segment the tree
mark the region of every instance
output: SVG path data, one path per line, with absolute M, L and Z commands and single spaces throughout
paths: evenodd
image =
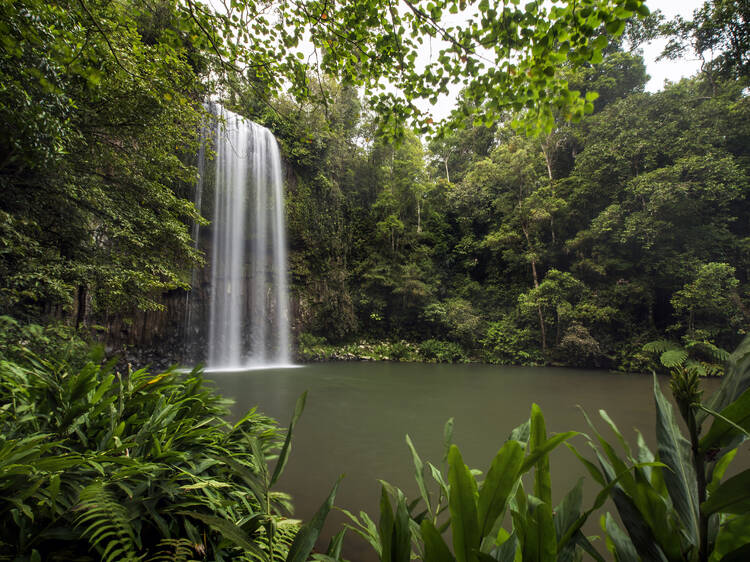
M 669 58 L 676 58 L 684 54 L 686 50 L 691 49 L 699 56 L 703 63 L 702 70 L 712 80 L 715 75 L 733 78 L 747 78 L 750 74 L 750 7 L 746 0 L 708 0 L 694 12 L 692 21 L 687 21 L 678 16 L 665 26 L 665 32 L 671 38 L 663 54 Z
M 715 338 L 723 331 L 740 328 L 745 324 L 741 301 L 737 291 L 739 283 L 735 276 L 735 268 L 726 263 L 711 262 L 701 266 L 696 273 L 694 279 L 673 295 L 671 302 L 678 318 L 686 319 L 685 328 L 690 339 L 696 339 L 696 332 L 700 331 L 702 335 Z

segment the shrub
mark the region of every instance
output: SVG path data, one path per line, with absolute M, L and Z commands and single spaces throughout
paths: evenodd
M 61 322 L 57 322 L 41 325 L 32 323 L 26 324 L 22 323 L 10 316 L 0 316 L 0 359 L 24 363 L 29 355 L 42 355 L 53 359 L 64 360 L 73 365 L 80 366 L 86 362 L 91 349 L 81 333 L 72 327 Z
M 4 554 L 18 560 L 141 560 L 183 552 L 188 557 L 215 560 L 268 559 L 270 551 L 283 560 L 299 525 L 280 514 L 290 505 L 287 495 L 270 490 L 283 468 L 288 450 L 288 437 L 282 449 L 276 471 L 271 475 L 266 464 L 280 444 L 281 436 L 274 421 L 252 410 L 233 426 L 223 420 L 229 403 L 207 387 L 199 370 L 184 375 L 171 370 L 154 376 L 142 369 L 124 376 L 112 370 L 112 364 L 98 365 L 90 362 L 77 369 L 64 361 L 45 360 L 29 355 L 27 366 L 0 360 L 0 443 L 0 493 L 5 501 L 0 514 L 0 542 Z M 290 425 L 290 433 L 304 402 L 302 398 Z
M 518 365 L 529 365 L 543 362 L 535 333 L 527 328 L 519 328 L 511 316 L 504 316 L 500 321 L 489 323 L 485 338 L 481 342 L 486 360 L 490 363 Z
M 461 346 L 456 343 L 452 342 L 431 339 L 423 342 L 419 345 L 419 354 L 425 359 L 430 362 L 456 363 L 469 361 Z

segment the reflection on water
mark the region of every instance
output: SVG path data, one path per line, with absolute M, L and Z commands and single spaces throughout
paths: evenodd
M 598 421 L 597 410 L 605 409 L 628 439 L 635 443 L 634 427 L 641 429 L 650 447 L 655 448 L 652 377 L 567 369 L 510 367 L 478 365 L 439 365 L 396 363 L 334 363 L 309 365 L 299 369 L 208 374 L 223 394 L 236 400 L 233 415 L 238 417 L 254 405 L 286 427 L 299 394 L 309 390 L 306 409 L 296 428 L 290 460 L 277 488 L 292 493 L 299 518 L 308 519 L 313 515 L 340 474 L 346 475 L 339 489 L 335 504 L 356 513 L 365 509 L 377 522 L 381 478 L 401 488 L 412 498 L 416 496 L 411 456 L 403 439 L 408 432 L 422 458 L 439 466 L 443 457 L 442 430 L 446 419 L 455 418 L 454 440 L 468 466 L 485 471 L 512 429 L 527 419 L 532 401 L 539 404 L 546 418 L 547 432 L 588 431 L 578 404 Z M 570 451 L 561 446 L 551 457 L 553 500 L 557 503 L 585 471 Z M 347 539 L 349 560 L 374 560 L 374 556 L 351 532 Z M 323 549 L 344 518 L 340 513 L 332 513 L 320 545 Z M 597 489 L 587 477 L 585 504 L 592 502 Z M 592 517 L 586 534 L 602 534 Z M 717 380 L 705 381 L 707 394 L 719 385 Z M 576 437 L 579 450 L 586 451 L 585 438 Z M 594 543 L 602 553 L 607 552 L 602 539 Z M 661 381 L 666 393 L 668 381 Z

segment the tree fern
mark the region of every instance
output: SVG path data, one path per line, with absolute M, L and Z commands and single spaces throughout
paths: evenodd
M 643 347 L 643 351 L 659 354 L 672 350 L 679 349 L 681 346 L 675 342 L 669 340 L 659 339 L 661 340 L 656 340 L 646 343 Z
M 137 554 L 135 535 L 126 510 L 106 488 L 102 482 L 96 481 L 81 490 L 76 510 L 81 512 L 77 518 L 76 525 L 84 527 L 82 534 L 89 542 L 92 548 L 96 548 L 101 554 L 102 560 L 106 562 L 124 561 L 131 562 L 142 560 Z

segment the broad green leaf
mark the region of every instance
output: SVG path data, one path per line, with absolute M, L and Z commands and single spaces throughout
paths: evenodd
M 703 513 L 707 515 L 715 513 L 728 513 L 741 515 L 750 512 L 750 469 L 748 469 L 722 483 L 701 506 Z
M 392 541 L 392 556 L 391 560 L 394 562 L 409 562 L 411 557 L 411 534 L 409 522 L 410 520 L 405 497 L 399 489 L 397 498 L 396 515 L 394 522 L 394 529 Z
M 747 335 L 737 348 L 730 356 L 726 373 L 722 379 L 721 387 L 705 402 L 706 407 L 714 411 L 720 412 L 726 407 L 740 397 L 750 386 L 750 335 Z M 700 423 L 705 418 L 705 413 L 699 412 L 696 417 Z
M 657 377 L 654 374 L 653 383 L 656 411 L 656 428 L 657 448 L 660 461 L 667 465 L 668 469 L 663 474 L 668 493 L 674 504 L 674 508 L 686 528 L 689 538 L 694 546 L 699 544 L 699 535 L 698 528 L 700 516 L 698 502 L 697 479 L 692 461 L 692 456 L 690 444 L 682 435 L 673 413 L 672 406 L 662 394 Z
M 750 388 L 744 392 L 734 401 L 719 412 L 721 417 L 714 417 L 714 420 L 709 431 L 700 441 L 700 446 L 703 451 L 713 448 L 721 448 L 727 446 L 736 437 L 750 431 Z
M 381 562 L 391 562 L 392 558 L 394 527 L 395 518 L 394 520 L 393 510 L 386 487 L 384 484 L 381 488 L 380 513 L 379 525 L 378 527 L 382 551 L 381 554 Z
M 555 560 L 557 556 L 557 540 L 553 518 L 551 505 L 529 494 L 528 499 L 529 513 L 526 519 L 526 528 L 522 540 L 523 560 Z
M 643 560 L 654 560 L 660 562 L 668 562 L 668 558 L 664 553 L 657 541 L 651 529 L 649 524 L 629 496 L 620 489 L 616 488 L 612 492 L 612 497 L 623 523 L 634 546 Z
M 619 527 L 610 513 L 602 516 L 602 527 L 606 534 L 607 538 L 607 545 L 614 556 L 617 562 L 638 562 L 640 558 L 630 538 Z
M 472 562 L 476 561 L 475 550 L 479 548 L 480 540 L 477 507 L 478 495 L 476 481 L 464 463 L 459 450 L 455 445 L 451 445 L 448 455 L 450 496 L 449 501 L 449 507 L 451 515 L 451 524 L 455 557 L 458 562 Z
M 517 441 L 507 441 L 495 457 L 489 469 L 486 477 L 479 491 L 478 504 L 478 515 L 480 534 L 481 538 L 486 537 L 492 530 L 496 520 L 505 510 L 508 498 L 512 491 L 520 475 L 520 469 L 524 455 L 523 450 Z
M 425 560 L 437 562 L 455 562 L 455 559 L 450 551 L 443 538 L 434 525 L 430 520 L 424 519 L 420 526 L 421 536 L 424 543 L 425 553 Z
M 566 495 L 560 503 L 555 509 L 555 528 L 558 540 L 563 537 L 568 529 L 575 524 L 581 514 L 582 501 L 583 495 L 583 478 L 579 478 L 576 484 Z
M 709 558 L 710 562 L 718 562 L 738 549 L 750 546 L 750 512 L 731 518 L 721 524 L 715 543 L 714 549 Z M 742 561 L 742 558 L 737 559 Z
M 711 474 L 711 479 L 706 488 L 709 495 L 714 493 L 721 483 L 721 481 L 729 465 L 736 455 L 739 450 L 736 448 L 724 454 L 716 463 Z
M 551 505 L 551 477 L 548 457 L 546 453 L 541 455 L 535 465 L 534 482 L 534 492 L 535 496 L 545 503 Z M 530 423 L 529 453 L 533 454 L 546 443 L 546 430 L 544 417 L 538 405 L 534 403 L 531 408 Z

